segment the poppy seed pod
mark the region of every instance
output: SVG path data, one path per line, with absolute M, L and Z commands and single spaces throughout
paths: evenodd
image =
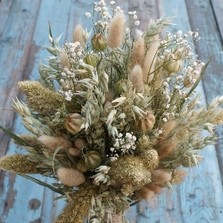
M 76 113 L 72 113 L 71 115 L 70 113 L 65 121 L 65 126 L 68 132 L 72 133 L 73 134 L 74 134 L 78 133 L 81 129 L 81 127 L 83 123 L 82 116 L 80 114 Z
M 145 116 L 144 117 L 140 117 L 137 121 L 136 119 L 136 127 L 141 131 L 144 133 L 148 132 L 149 131 L 154 127 L 155 121 L 155 117 L 152 112 L 147 112 Z

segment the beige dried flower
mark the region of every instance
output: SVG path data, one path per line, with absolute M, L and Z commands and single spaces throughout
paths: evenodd
M 96 67 L 98 63 L 100 58 L 99 58 L 97 54 L 88 54 L 85 58 L 84 56 L 84 61 L 85 63 L 90 65 L 94 67 Z
M 83 122 L 83 118 L 80 114 L 76 113 L 72 113 L 71 115 L 70 113 L 65 121 L 65 126 L 68 132 L 72 133 L 73 134 L 77 134 L 81 129 Z
M 155 192 L 149 189 L 149 188 L 145 186 L 141 188 L 138 192 L 139 196 L 143 199 L 147 201 L 152 200 L 150 199 L 154 198 L 155 194 Z
M 151 176 L 152 182 L 158 185 L 164 186 L 171 181 L 172 177 L 172 173 L 170 171 L 159 169 L 155 170 L 154 169 L 151 173 Z
M 130 73 L 129 78 L 132 83 L 133 87 L 135 88 L 137 92 L 142 92 L 144 88 L 143 76 L 143 72 L 141 66 L 137 64 L 138 65 L 135 65 Z
M 149 131 L 154 127 L 155 121 L 155 117 L 153 113 L 149 111 L 147 111 L 145 116 L 143 117 L 139 117 L 136 121 L 136 127 L 139 129 L 137 130 L 144 132 L 142 133 L 147 133 Z
M 123 13 L 119 12 L 118 11 L 112 19 L 109 25 L 108 30 L 108 34 L 107 43 L 109 47 L 113 49 L 118 47 L 122 44 L 124 32 L 125 24 L 125 18 Z
M 140 64 L 141 65 L 144 59 L 145 55 L 145 43 L 144 38 L 140 35 L 138 33 L 137 37 L 136 41 L 135 41 L 133 46 L 131 58 L 133 65 L 138 64 Z
M 0 169 L 8 170 L 9 171 L 19 174 L 31 174 L 40 173 L 40 172 L 37 167 L 38 165 L 38 163 L 30 161 L 29 159 L 30 159 L 29 155 L 26 155 L 17 154 L 13 155 L 10 155 L 0 158 Z
M 150 190 L 157 194 L 160 193 L 163 187 L 159 185 L 157 185 L 153 182 L 150 183 L 144 186 L 146 187 Z
M 44 144 L 44 146 L 52 151 L 54 151 L 58 148 L 67 149 L 71 147 L 72 147 L 72 143 L 68 140 L 62 137 L 58 137 L 45 135 L 42 135 L 37 138 L 38 141 L 42 143 L 43 146 Z
M 62 167 L 61 167 L 57 169 L 56 173 L 58 178 L 62 183 L 63 184 L 67 186 L 78 186 L 84 183 L 85 181 L 85 176 L 79 171 L 74 169 Z
M 181 169 L 176 169 L 172 171 L 172 176 L 171 183 L 174 184 L 178 184 L 182 182 L 185 178 L 187 174 L 185 170 Z
M 223 124 L 223 109 L 218 109 L 216 112 L 217 114 L 212 121 L 213 124 L 216 125 Z
M 85 37 L 86 35 L 84 30 L 81 24 L 80 24 L 76 25 L 76 26 L 73 33 L 73 42 L 78 42 L 82 45 L 80 46 L 84 46 L 85 45 L 86 37 Z
M 110 223 L 123 223 L 123 214 L 121 213 L 113 213 L 111 217 L 112 222 Z
M 174 119 L 170 120 L 169 120 L 161 126 L 162 132 L 159 137 L 160 139 L 164 139 L 167 138 L 172 131 L 173 130 L 174 130 L 177 124 L 177 121 Z
M 143 72 L 144 82 L 147 83 L 151 82 L 154 76 L 155 67 L 156 63 L 156 56 L 158 49 L 160 45 L 159 37 L 157 36 L 155 36 L 154 39 L 146 53 L 143 63 Z
M 178 144 L 178 141 L 173 139 L 169 139 L 171 140 L 164 140 L 162 141 L 158 144 L 157 149 L 159 156 L 160 159 L 163 159 L 167 157 L 174 151 Z
M 18 83 L 19 89 L 26 94 L 29 108 L 30 108 L 40 113 L 49 116 L 47 115 L 55 114 L 57 109 L 62 107 L 64 101 L 63 97 L 54 91 L 52 91 L 44 87 L 40 82 L 36 81 L 22 81 Z
M 70 64 L 68 56 L 66 52 L 62 51 L 61 50 L 60 54 L 59 58 L 60 56 L 60 61 L 62 68 L 66 68 L 64 67 L 70 68 Z

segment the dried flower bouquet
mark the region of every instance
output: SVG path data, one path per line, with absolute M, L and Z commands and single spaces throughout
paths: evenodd
M 175 33 L 164 33 L 162 29 L 171 24 L 170 19 L 160 19 L 151 23 L 145 31 L 140 31 L 138 27 L 139 23 L 135 12 L 129 12 L 126 17 L 122 10 L 111 0 L 109 8 L 103 0 L 99 0 L 94 6 L 92 14 L 87 11 L 86 15 L 93 24 L 91 32 L 87 32 L 80 24 L 76 26 L 73 35 L 73 42 L 66 42 L 63 46 L 59 45 L 59 38 L 54 39 L 49 28 L 49 39 L 51 46 L 47 49 L 52 55 L 48 60 L 48 64 L 39 66 L 40 79 L 36 81 L 29 80 L 19 82 L 18 87 L 25 96 L 25 103 L 15 98 L 13 107 L 20 114 L 23 124 L 31 133 L 27 135 L 16 135 L 1 126 L 1 129 L 11 136 L 16 143 L 24 147 L 28 153 L 5 156 L 0 159 L 0 168 L 14 172 L 47 187 L 60 194 L 62 198 L 67 199 L 67 205 L 56 221 L 58 223 L 82 223 L 87 218 L 89 223 L 109 222 L 124 222 L 123 213 L 130 205 L 143 199 L 148 200 L 160 193 L 163 188 L 182 182 L 186 174 L 184 167 L 190 167 L 198 164 L 201 159 L 199 151 L 207 145 L 215 142 L 216 138 L 213 130 L 214 126 L 223 123 L 222 97 L 215 98 L 208 107 L 202 107 L 199 103 L 200 98 L 194 91 L 203 75 L 206 65 L 197 59 L 191 48 L 192 42 L 199 39 L 198 32 L 183 33 L 179 31 Z M 28 175 L 38 173 L 55 179 L 55 183 L 50 185 Z M 203 130 L 208 130 L 208 134 L 202 135 Z

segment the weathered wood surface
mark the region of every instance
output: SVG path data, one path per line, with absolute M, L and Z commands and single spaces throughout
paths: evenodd
M 41 60 L 47 55 L 43 47 L 48 45 L 48 21 L 50 19 L 55 36 L 64 33 L 63 40 L 70 40 L 74 25 L 80 22 L 88 26 L 87 20 L 82 16 L 85 11 L 90 11 L 94 0 L 0 0 L 0 115 L 0 122 L 18 133 L 23 131 L 20 120 L 11 110 L 11 99 L 19 95 L 16 86 L 17 81 L 29 78 L 34 79 L 38 77 L 38 66 Z M 199 167 L 191 169 L 185 182 L 172 190 L 167 190 L 161 195 L 149 203 L 143 202 L 131 208 L 128 214 L 129 222 L 134 223 L 218 223 L 223 222 L 223 191 L 222 187 L 223 165 L 223 141 L 219 139 L 215 149 L 213 145 L 203 151 L 205 159 Z M 132 0 L 126 1 L 118 0 L 118 4 L 126 11 L 137 11 L 142 27 L 146 27 L 148 19 L 163 16 L 178 16 L 173 20 L 177 25 L 172 28 L 173 31 L 180 29 L 186 31 L 199 29 L 201 40 L 195 43 L 195 48 L 201 59 L 205 61 L 212 59 L 203 82 L 199 89 L 204 94 L 204 100 L 210 101 L 214 97 L 223 93 L 223 69 L 222 39 L 223 29 L 222 16 L 223 2 L 219 0 L 157 0 Z M 47 189 L 9 173 L 1 172 L 0 179 L 0 223 L 52 223 L 65 204 L 61 201 L 54 202 L 56 195 Z M 0 132 L 0 156 L 17 152 L 22 152 L 8 138 Z M 217 132 L 223 136 L 223 131 L 220 127 Z

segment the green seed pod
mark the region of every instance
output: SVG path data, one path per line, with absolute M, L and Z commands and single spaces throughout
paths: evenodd
M 94 35 L 91 41 L 92 42 L 92 46 L 94 50 L 98 51 L 102 51 L 107 47 L 106 38 L 100 33 L 98 33 Z
M 85 163 L 92 169 L 96 168 L 100 163 L 101 162 L 101 158 L 100 154 L 96 151 L 91 151 L 87 153 L 86 152 L 85 159 Z
M 80 159 L 76 165 L 76 169 L 83 173 L 88 171 L 89 169 L 89 168 L 81 158 L 81 161 Z
M 154 126 L 155 122 L 155 117 L 152 112 L 150 112 L 148 111 L 144 117 L 140 117 L 140 118 L 136 120 L 136 127 L 141 131 L 144 133 L 146 133 L 151 130 Z
M 119 94 L 120 95 L 124 92 L 128 92 L 130 88 L 131 84 L 132 85 L 130 81 L 126 79 L 122 79 L 118 81 L 115 86 L 115 93 Z
M 97 64 L 99 60 L 99 57 L 96 55 L 94 54 L 90 54 L 88 55 L 84 58 L 84 62 L 94 67 L 96 67 Z
M 93 150 L 94 151 L 90 151 L 85 154 L 82 158 L 82 159 L 79 160 L 76 166 L 77 169 L 82 172 L 86 172 L 87 171 L 95 168 L 99 166 L 101 162 L 101 157 L 99 153 L 97 151 Z

